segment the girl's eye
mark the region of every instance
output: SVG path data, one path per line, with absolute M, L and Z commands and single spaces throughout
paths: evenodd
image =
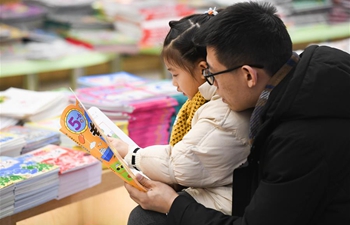
M 177 77 L 179 75 L 175 74 L 172 74 L 172 77 Z

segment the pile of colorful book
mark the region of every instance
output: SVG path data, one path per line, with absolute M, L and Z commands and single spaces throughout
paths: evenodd
M 159 0 L 151 1 L 131 0 L 133 1 L 101 1 L 101 7 L 108 19 L 114 22 L 115 31 L 116 30 L 131 37 L 136 37 L 138 41 L 139 46 L 143 48 L 152 47 L 156 46 L 160 47 L 169 29 L 168 24 L 170 20 L 176 20 L 187 15 L 193 14 L 195 12 L 195 8 L 185 4 L 174 1 L 163 1 Z
M 68 196 L 98 184 L 101 182 L 101 173 L 102 175 L 101 163 L 94 157 L 84 151 L 80 151 L 72 149 L 62 147 L 55 145 L 47 145 L 43 147 L 30 152 L 19 157 L 21 159 L 43 163 L 51 165 L 55 165 L 59 167 L 59 187 L 56 199 L 61 199 Z
M 65 148 L 55 145 L 48 145 L 17 157 L 0 156 L 0 197 L 1 201 L 0 212 L 0 219 L 7 216 L 23 211 L 55 199 L 61 199 L 68 196 L 83 190 L 94 186 L 100 183 L 102 173 L 101 162 L 92 156 L 81 151 Z
M 179 107 L 178 106 L 183 104 L 187 98 L 178 92 L 172 84 L 171 80 L 152 80 L 143 78 L 124 72 L 82 77 L 78 79 L 77 83 L 84 86 L 75 91 L 77 97 L 87 108 L 94 106 L 98 108 L 108 116 L 112 120 L 128 120 L 128 131 L 129 135 L 139 146 L 144 147 L 157 144 L 167 144 L 169 139 L 172 123 Z M 75 102 L 75 96 L 72 96 L 70 101 Z
M 59 117 L 64 108 L 69 104 L 69 95 L 71 92 L 67 89 L 51 91 L 36 91 L 10 87 L 4 91 L 0 92 L 0 131 L 1 135 L 0 142 L 0 155 L 11 156 L 18 156 L 18 155 L 49 144 L 65 144 L 66 147 L 73 147 L 72 142 L 59 132 L 59 121 L 57 124 L 56 129 L 52 121 Z M 24 146 L 20 146 L 18 140 L 20 135 L 26 142 Z M 7 150 L 12 148 L 16 149 L 13 151 Z M 18 144 L 19 146 L 14 146 L 14 144 Z
M 7 207 L 4 209 L 3 216 L 14 214 L 39 205 L 56 198 L 57 196 L 59 184 L 59 167 L 54 165 L 45 164 L 23 159 L 23 158 L 14 157 L 0 156 L 0 190 L 5 189 L 8 201 L 6 203 Z M 8 197 L 12 192 L 8 190 L 11 189 L 13 194 L 13 198 Z
M 14 210 L 14 197 L 15 199 L 14 190 L 15 185 L 11 180 L 7 179 L 4 179 L 0 177 L 0 196 L 1 200 L 0 209 L 0 219 L 13 214 Z M 2 161 L 0 161 L 0 165 L 2 165 Z
M 37 128 L 17 125 L 18 126 L 10 126 L 0 130 L 0 135 L 1 133 L 12 134 L 14 138 L 15 137 L 21 137 L 24 139 L 25 143 L 22 149 L 21 150 L 20 154 L 23 154 L 44 146 L 50 144 L 60 144 L 61 142 L 60 138 L 61 134 L 57 131 L 50 130 L 41 128 Z

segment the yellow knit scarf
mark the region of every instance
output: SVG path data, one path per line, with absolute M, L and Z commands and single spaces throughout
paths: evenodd
M 208 101 L 203 97 L 199 91 L 198 91 L 194 97 L 190 100 L 188 100 L 184 103 L 179 112 L 171 133 L 170 141 L 170 145 L 174 146 L 174 145 L 180 141 L 181 141 L 184 136 L 191 128 L 191 122 L 194 115 L 198 108 Z

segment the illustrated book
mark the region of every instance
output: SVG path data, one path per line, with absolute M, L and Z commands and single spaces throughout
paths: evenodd
M 124 181 L 142 191 L 148 191 L 136 179 L 135 174 L 140 172 L 129 166 L 126 162 L 119 154 L 117 150 L 109 142 L 107 137 L 111 137 L 118 138 L 129 144 L 131 146 L 136 148 L 138 145 L 132 140 L 115 124 L 96 107 L 91 107 L 88 111 L 76 96 L 76 104 L 72 104 L 66 107 L 61 115 L 60 122 L 61 126 L 60 131 L 69 137 L 84 149 L 90 154 L 102 162 L 102 164 L 111 170 Z

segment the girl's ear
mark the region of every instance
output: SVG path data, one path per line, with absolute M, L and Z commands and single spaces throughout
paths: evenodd
M 201 61 L 197 64 L 199 65 L 197 66 L 200 71 L 201 75 L 201 78 L 205 80 L 204 75 L 203 77 L 202 71 L 207 68 L 207 64 L 206 61 Z
M 252 67 L 248 66 L 249 65 L 244 65 L 242 68 L 243 74 L 246 81 L 248 87 L 250 88 L 255 87 L 258 81 L 258 71 Z

